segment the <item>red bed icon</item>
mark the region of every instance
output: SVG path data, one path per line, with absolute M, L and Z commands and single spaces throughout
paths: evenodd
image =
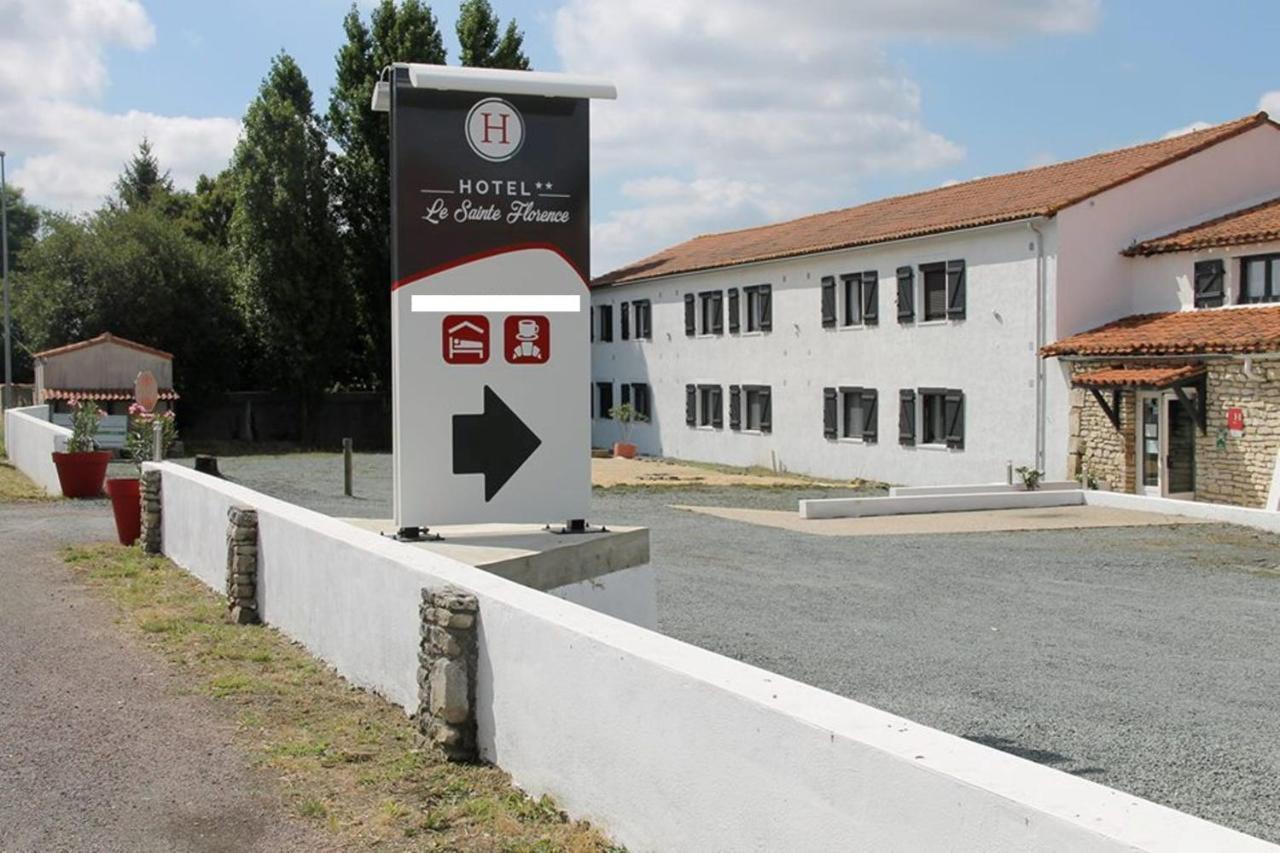
M 489 357 L 490 323 L 485 315 L 446 315 L 442 323 L 442 343 L 443 355 L 445 363 L 461 365 L 486 363 Z

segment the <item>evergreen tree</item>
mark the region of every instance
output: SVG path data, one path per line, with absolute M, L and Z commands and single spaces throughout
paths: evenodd
M 442 35 L 431 9 L 416 0 L 407 0 L 398 6 L 391 0 L 384 0 L 373 10 L 370 26 L 366 26 L 354 3 L 343 20 L 346 41 L 337 53 L 337 72 L 326 121 L 327 131 L 340 149 L 336 164 L 335 202 L 342 230 L 343 267 L 358 304 L 360 359 L 345 378 L 351 383 L 387 388 L 390 380 L 390 265 L 389 127 L 385 116 L 370 111 L 368 99 L 383 67 L 398 61 L 444 64 L 446 56 Z
M 234 174 L 231 169 L 226 169 L 213 178 L 203 174 L 197 179 L 196 188 L 183 212 L 182 224 L 184 229 L 189 235 L 206 244 L 227 248 L 230 242 L 230 222 L 235 209 L 235 193 Z
M 518 29 L 514 20 L 509 22 L 503 35 L 499 38 L 500 23 L 488 0 L 462 0 L 456 27 L 456 31 L 460 47 L 460 63 L 465 66 L 525 70 L 530 68 L 529 60 L 523 53 L 523 33 Z
M 145 136 L 132 159 L 124 165 L 124 170 L 115 183 L 116 194 L 120 204 L 129 209 L 133 209 L 153 203 L 162 197 L 171 196 L 174 192 L 174 186 L 167 169 L 163 173 L 149 141 Z
M 244 118 L 242 135 L 233 155 L 235 206 L 230 222 L 229 241 L 235 270 L 237 299 L 249 336 L 250 375 L 266 386 L 309 394 L 326 389 L 348 350 L 351 298 L 342 278 L 340 237 L 331 210 L 332 164 L 325 137 L 313 112 L 311 89 L 296 62 L 283 52 L 273 59 L 269 72 Z

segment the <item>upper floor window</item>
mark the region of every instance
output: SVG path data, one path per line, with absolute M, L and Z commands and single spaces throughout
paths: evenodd
M 623 301 L 620 305 L 620 339 L 624 341 L 629 340 L 631 336 L 630 315 L 630 310 L 631 304 Z
M 702 335 L 723 334 L 723 291 L 707 291 L 699 294 L 699 314 L 700 318 L 699 331 Z
M 1225 301 L 1225 265 L 1222 259 L 1217 259 L 1196 262 L 1194 266 L 1194 307 L 1199 308 L 1221 307 Z
M 966 314 L 966 266 L 963 259 L 921 265 L 918 285 L 912 267 L 900 267 L 897 272 L 898 319 L 901 324 L 915 321 L 917 314 L 917 299 L 920 305 L 920 316 L 923 321 L 938 321 L 948 319 L 963 319 Z
M 1241 258 L 1241 267 L 1240 303 L 1256 303 L 1280 301 L 1280 254 L 1271 254 Z
M 645 299 L 633 302 L 634 337 L 637 339 L 652 340 L 652 309 L 650 300 Z
M 611 342 L 613 339 L 613 312 L 612 305 L 608 304 L 603 304 L 598 307 L 599 327 L 598 340 L 605 342 Z
M 875 270 L 865 272 L 840 275 L 840 286 L 837 290 L 836 277 L 828 276 L 821 280 L 822 325 L 826 328 L 872 325 L 878 323 L 878 274 Z
M 770 331 L 772 326 L 771 291 L 771 285 L 766 284 L 747 287 L 743 289 L 746 307 L 745 328 L 746 332 L 757 332 Z

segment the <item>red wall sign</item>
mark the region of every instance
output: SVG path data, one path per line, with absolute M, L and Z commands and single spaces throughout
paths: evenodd
M 1243 409 L 1238 407 L 1232 407 L 1227 409 L 1227 425 L 1228 431 L 1237 436 L 1242 435 L 1245 428 L 1245 421 Z

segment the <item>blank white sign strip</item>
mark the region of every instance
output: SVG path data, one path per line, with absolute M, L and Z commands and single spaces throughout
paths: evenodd
M 472 295 L 416 294 L 411 297 L 411 311 L 433 313 L 568 313 L 581 311 L 581 295 L 555 295 L 476 294 Z

